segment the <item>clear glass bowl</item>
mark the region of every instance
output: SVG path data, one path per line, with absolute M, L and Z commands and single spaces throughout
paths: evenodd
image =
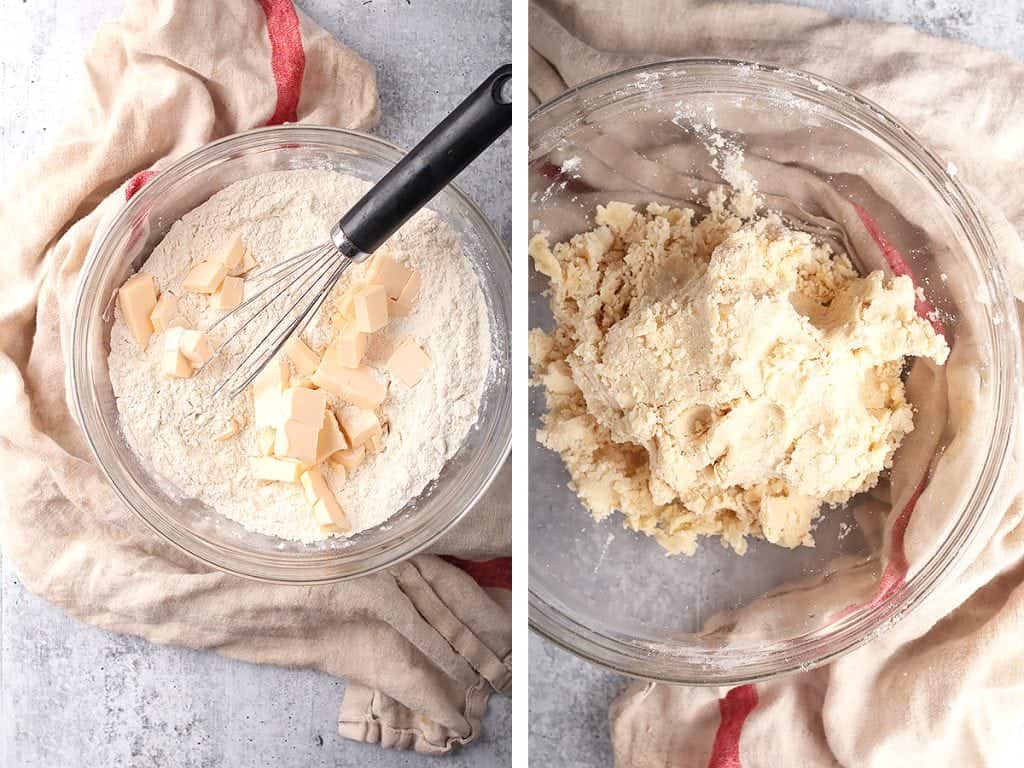
M 915 538 L 917 559 L 902 584 L 880 592 L 886 535 L 861 528 L 853 515 L 861 504 L 883 505 L 874 519 L 894 520 L 886 499 L 862 495 L 843 508 L 826 511 L 815 532 L 816 547 L 788 550 L 755 540 L 743 558 L 705 538 L 694 557 L 668 557 L 653 539 L 623 529 L 620 514 L 595 523 L 568 485 L 569 478 L 558 456 L 530 440 L 530 542 L 529 597 L 531 626 L 540 634 L 590 660 L 623 673 L 662 681 L 699 685 L 739 684 L 813 666 L 855 648 L 904 616 L 956 569 L 1000 515 L 988 504 L 1003 472 L 1015 416 L 1015 389 L 1020 383 L 1020 347 L 1012 299 L 990 232 L 955 175 L 890 115 L 859 95 L 815 76 L 729 60 L 675 60 L 624 71 L 586 83 L 535 110 L 529 121 L 530 231 L 546 231 L 555 243 L 592 227 L 594 205 L 621 198 L 629 202 L 698 203 L 708 184 L 721 182 L 708 152 L 675 154 L 680 145 L 695 146 L 711 129 L 746 151 L 746 166 L 772 201 L 779 202 L 792 192 L 770 168 L 800 168 L 816 181 L 787 212 L 819 215 L 822 195 L 868 205 L 884 235 L 897 214 L 914 224 L 890 237 L 941 311 L 954 349 L 968 326 L 979 345 L 979 442 L 985 447 L 954 468 L 937 461 L 924 490 L 942 473 L 954 473 L 960 481 L 923 552 Z M 544 277 L 530 272 L 530 327 L 552 328 Z M 538 429 L 544 409 L 543 391 L 531 388 L 530 430 Z M 701 155 L 702 161 L 680 168 L 679 158 Z M 835 597 L 852 591 L 864 597 L 853 603 Z M 789 597 L 799 601 L 800 611 L 783 610 Z M 901 470 L 902 450 L 892 472 Z
M 120 429 L 107 367 L 113 301 L 118 287 L 138 268 L 176 220 L 231 183 L 270 171 L 307 168 L 333 170 L 375 182 L 402 157 L 401 149 L 371 136 L 333 128 L 292 126 L 253 130 L 211 143 L 181 158 L 146 184 L 93 242 L 83 270 L 73 324 L 70 387 L 76 412 L 96 459 L 125 503 L 157 532 L 196 558 L 227 572 L 267 581 L 308 584 L 355 578 L 386 567 L 419 552 L 452 527 L 470 509 L 486 489 L 508 455 L 510 436 L 509 330 L 511 273 L 508 253 L 478 208 L 453 185 L 442 191 L 429 206 L 457 232 L 477 274 L 487 304 L 491 330 L 492 356 L 477 424 L 435 482 L 384 524 L 347 538 L 333 538 L 317 544 L 304 544 L 252 533 L 197 501 L 178 502 L 168 496 L 131 451 Z

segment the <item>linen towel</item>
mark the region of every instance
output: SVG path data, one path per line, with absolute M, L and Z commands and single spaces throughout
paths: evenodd
M 381 113 L 372 66 L 296 11 L 290 0 L 129 0 L 121 20 L 102 29 L 85 58 L 87 84 L 58 139 L 17 177 L 0 201 L 0 230 L 5 232 L 0 269 L 0 399 L 5 415 L 0 436 L 0 543 L 25 586 L 83 621 L 157 642 L 211 650 L 245 661 L 316 668 L 350 681 L 338 721 L 341 736 L 438 754 L 475 738 L 491 691 L 511 691 L 511 613 L 506 591 L 511 583 L 510 477 L 507 469 L 470 516 L 427 555 L 418 556 L 387 571 L 348 583 L 304 588 L 255 583 L 206 568 L 158 538 L 119 501 L 95 465 L 69 408 L 64 383 L 76 282 L 92 237 L 121 205 L 169 161 L 211 140 L 252 127 L 296 121 L 370 131 Z
M 635 682 L 612 705 L 610 723 L 617 766 L 766 768 L 770 766 L 893 766 L 912 762 L 952 766 L 1011 765 L 1019 758 L 1017 725 L 1024 716 L 1024 674 L 1018 639 L 1024 616 L 1024 528 L 1018 470 L 1007 477 L 993 531 L 959 576 L 883 636 L 823 668 L 731 689 L 694 688 Z M 1019 125 L 1024 64 L 972 46 L 925 36 L 900 26 L 835 19 L 820 12 L 777 4 L 596 0 L 536 0 L 530 8 L 530 89 L 534 103 L 542 102 L 587 79 L 631 65 L 682 56 L 722 56 L 803 69 L 832 78 L 878 102 L 918 133 L 930 147 L 957 166 L 996 236 L 1019 303 L 1024 296 L 1024 260 L 1018 232 L 1024 230 L 1024 193 L 1011 172 L 1024 152 L 1024 132 Z

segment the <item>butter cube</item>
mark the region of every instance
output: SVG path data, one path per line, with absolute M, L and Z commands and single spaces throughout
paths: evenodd
M 287 388 L 290 376 L 290 373 L 286 364 L 281 358 L 275 357 L 265 366 L 255 378 L 253 382 L 253 388 L 258 389 L 272 390 L 280 394 Z
M 308 376 L 315 372 L 320 363 L 320 358 L 298 336 L 290 338 L 284 345 L 283 350 L 285 354 L 295 367 L 299 374 Z
M 257 266 L 257 263 L 252 255 L 246 249 L 242 256 L 241 262 L 234 268 L 229 270 L 228 275 L 235 277 L 246 275 L 250 271 Z
M 374 411 L 350 407 L 343 409 L 340 418 L 341 426 L 350 445 L 354 448 L 363 446 L 374 437 L 380 435 L 382 431 L 382 427 Z
M 331 509 L 323 502 L 317 501 L 311 506 L 311 510 L 319 526 L 321 532 L 339 534 L 347 532 L 351 528 L 340 526 L 334 523 L 334 519 L 331 514 Z M 340 512 L 340 505 L 338 509 Z
M 297 462 L 273 457 L 257 457 L 251 459 L 250 465 L 256 478 L 262 480 L 293 483 L 299 483 L 304 470 L 303 466 Z
M 157 291 L 155 281 L 152 275 L 140 272 L 132 276 L 119 288 L 117 300 L 125 323 L 139 347 L 145 349 L 154 329 L 150 316 L 157 304 Z
M 184 326 L 175 324 L 168 328 L 164 336 L 163 347 L 165 351 L 180 351 L 182 336 L 187 329 Z
M 375 377 L 369 368 L 362 366 L 347 368 L 341 365 L 336 349 L 332 347 L 325 354 L 320 366 L 312 377 L 315 384 L 342 399 L 364 408 L 374 409 L 383 402 L 387 394 L 387 387 Z
M 357 329 L 365 333 L 373 333 L 383 328 L 388 323 L 388 298 L 386 289 L 381 285 L 368 285 L 357 292 L 353 298 L 355 321 Z
M 227 267 L 222 263 L 215 261 L 204 261 L 192 268 L 183 281 L 183 287 L 190 292 L 206 294 L 213 294 L 220 286 L 227 274 Z
M 431 364 L 430 358 L 416 343 L 413 339 L 407 338 L 398 345 L 391 355 L 386 364 L 387 369 L 408 387 L 413 387 L 421 380 L 424 373 Z
M 192 376 L 194 371 L 193 365 L 183 353 L 181 347 L 183 337 L 187 329 L 176 325 L 169 328 L 164 334 L 163 349 L 161 367 L 164 374 L 174 378 L 187 378 Z
M 274 452 L 278 457 L 288 457 L 299 461 L 308 466 L 314 466 L 317 462 L 317 449 L 319 425 L 314 426 L 294 420 L 288 420 L 283 423 L 276 433 Z
M 382 451 L 384 446 L 385 435 L 383 431 L 382 432 L 371 437 L 365 445 L 368 449 L 370 453 L 376 454 Z
M 288 385 L 289 373 L 287 364 L 280 358 L 275 358 L 259 373 L 253 382 L 254 414 L 254 421 L 257 428 L 267 427 L 276 428 L 280 422 L 281 399 L 283 392 Z
M 301 422 L 319 430 L 322 425 L 325 410 L 327 406 L 327 396 L 323 391 L 296 387 L 290 387 L 284 391 L 281 401 L 281 421 L 291 420 Z
M 314 514 L 323 531 L 340 533 L 350 530 L 350 525 L 336 498 L 327 485 L 319 471 L 315 469 L 311 469 L 302 475 L 301 480 L 307 499 L 311 502 Z
M 262 427 L 258 432 L 256 438 L 257 448 L 262 456 L 272 456 L 276 438 L 276 430 L 272 427 Z
M 343 465 L 332 461 L 330 465 L 333 472 L 334 472 L 337 483 L 344 483 L 347 479 L 347 470 Z
M 195 330 L 183 330 L 180 336 L 180 349 L 182 353 L 195 368 L 201 366 L 209 360 L 213 353 L 205 333 Z
M 352 325 L 347 325 L 340 333 L 334 346 L 337 351 L 337 359 L 339 364 L 348 368 L 355 368 L 359 366 L 365 353 L 367 345 L 367 335 Z
M 166 331 L 174 320 L 177 313 L 178 301 L 176 297 L 169 293 L 165 293 L 159 298 L 150 314 L 150 321 L 155 332 L 160 333 Z
M 240 277 L 225 276 L 218 290 L 210 297 L 210 306 L 219 310 L 228 311 L 236 308 L 242 303 L 244 296 L 244 280 Z
M 182 353 L 177 349 L 165 349 L 162 353 L 161 367 L 164 374 L 173 378 L 188 378 L 192 376 L 193 372 L 192 366 Z
M 419 272 L 413 270 L 410 278 L 398 299 L 390 302 L 389 309 L 389 317 L 402 317 L 407 316 L 411 313 L 413 305 L 418 297 L 420 291 L 422 279 Z
M 397 300 L 413 274 L 411 270 L 400 264 L 386 254 L 378 252 L 372 259 L 368 276 L 368 283 L 382 285 L 385 289 L 389 298 Z
M 317 457 L 316 463 L 319 464 L 337 452 L 348 448 L 348 443 L 338 424 L 337 420 L 332 411 L 326 410 L 323 417 L 323 422 L 318 436 Z
M 354 305 L 354 290 L 350 290 L 345 293 L 337 304 L 335 315 L 335 326 L 354 321 L 355 314 Z
M 235 269 L 241 264 L 244 252 L 244 245 L 240 235 L 236 233 L 230 239 L 222 251 L 214 260 L 225 265 L 229 272 Z
M 350 472 L 358 468 L 365 458 L 366 450 L 364 445 L 361 445 L 336 452 L 330 457 L 331 465 L 340 466 Z

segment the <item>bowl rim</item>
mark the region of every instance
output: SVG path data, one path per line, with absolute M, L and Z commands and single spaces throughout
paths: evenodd
M 623 640 L 593 631 L 543 598 L 529 581 L 528 610 L 530 629 L 545 639 L 597 665 L 638 679 L 698 686 L 727 686 L 758 682 L 823 665 L 858 648 L 877 637 L 917 608 L 937 587 L 951 579 L 967 565 L 962 555 L 971 552 L 991 512 L 990 501 L 1008 467 L 1013 437 L 1017 429 L 1012 411 L 1018 404 L 1008 393 L 1007 378 L 1021 379 L 1021 342 L 1018 333 L 997 335 L 992 353 L 997 362 L 1004 357 L 1001 375 L 994 381 L 999 407 L 990 429 L 992 436 L 977 486 L 966 500 L 947 537 L 896 591 L 868 610 L 837 621 L 839 629 L 823 638 L 811 638 L 805 645 L 827 642 L 834 646 L 820 653 L 794 652 L 793 648 L 767 648 L 776 655 L 769 664 L 759 648 L 756 659 L 736 661 L 736 656 L 727 656 L 728 666 L 720 651 L 709 652 L 688 648 L 685 654 L 661 654 L 647 642 Z M 592 78 L 534 108 L 529 115 L 529 124 L 557 108 L 615 80 L 666 70 L 705 68 L 720 76 L 744 71 L 752 77 L 765 76 L 800 99 L 826 103 L 827 108 L 849 110 L 890 150 L 894 150 L 935 188 L 940 179 L 949 205 L 976 259 L 983 261 L 996 252 L 994 238 L 988 225 L 977 213 L 971 195 L 932 150 L 898 119 L 871 100 L 827 78 L 798 69 L 723 57 L 682 57 L 636 65 Z M 1012 294 L 1004 267 L 999 259 L 991 259 L 984 274 L 1000 308 Z M 655 91 L 661 83 L 653 77 L 648 85 L 635 87 L 633 91 L 592 94 L 605 107 L 643 90 Z M 833 106 L 825 100 L 842 96 L 843 102 Z M 794 86 L 798 82 L 808 86 L 806 95 Z M 533 137 L 528 135 L 528 146 L 532 163 Z M 974 506 L 973 516 L 966 513 Z
M 83 320 L 86 288 L 105 242 L 149 200 L 158 196 L 180 176 L 204 165 L 217 150 L 255 148 L 264 140 L 276 143 L 301 136 L 309 140 L 316 136 L 340 137 L 366 143 L 396 156 L 387 162 L 394 163 L 407 152 L 397 145 L 365 132 L 329 126 L 292 123 L 283 125 L 259 127 L 228 135 L 202 145 L 173 160 L 162 168 L 111 216 L 101 226 L 92 240 L 80 271 L 75 292 L 75 306 L 71 319 L 71 343 L 68 356 L 68 385 L 73 415 L 84 435 L 93 459 L 122 503 L 162 539 L 201 563 L 226 573 L 263 583 L 305 586 L 340 582 L 367 576 L 394 566 L 420 553 L 455 527 L 476 505 L 488 490 L 508 459 L 511 447 L 510 392 L 497 405 L 497 426 L 503 436 L 493 462 L 479 477 L 466 503 L 437 529 L 394 556 L 385 557 L 386 549 L 376 556 L 378 562 L 340 574 L 327 574 L 319 576 L 253 573 L 209 554 L 217 554 L 231 548 L 221 544 L 195 547 L 203 538 L 179 525 L 185 533 L 183 540 L 176 538 L 137 508 L 101 458 L 82 396 L 83 383 L 76 362 L 86 352 L 77 332 Z M 475 202 L 453 182 L 444 187 L 475 217 L 474 228 L 489 251 L 501 257 L 499 266 L 511 270 L 511 255 L 494 226 Z M 329 567 L 330 560 L 337 562 L 346 558 L 328 558 L 317 567 Z M 232 553 L 244 560 L 253 555 L 236 550 Z M 276 563 L 269 566 L 270 571 L 280 570 L 281 566 Z

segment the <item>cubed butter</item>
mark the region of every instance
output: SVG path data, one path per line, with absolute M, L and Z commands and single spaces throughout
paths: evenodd
M 118 290 L 118 303 L 124 320 L 133 337 L 140 348 L 145 348 L 154 330 L 151 315 L 157 303 L 157 290 L 155 281 L 152 275 L 140 272 L 128 279 Z
M 285 354 L 295 367 L 298 373 L 305 376 L 308 376 L 315 372 L 320 363 L 320 357 L 298 337 L 296 336 L 291 338 L 284 344 L 283 349 Z
M 172 350 L 176 351 L 180 351 L 182 337 L 187 329 L 182 325 L 175 324 L 168 328 L 164 336 L 163 343 L 164 350 L 168 351 Z
M 285 457 L 297 460 L 308 466 L 314 466 L 317 462 L 317 449 L 319 429 L 319 424 L 315 426 L 294 420 L 289 420 L 282 423 L 276 434 L 274 452 L 278 457 Z
M 350 530 L 350 525 L 339 503 L 318 470 L 312 469 L 302 475 L 301 480 L 307 499 L 311 502 L 314 514 L 322 530 L 332 532 L 345 532 Z
M 332 347 L 325 354 L 320 366 L 312 377 L 317 386 L 346 401 L 364 408 L 374 409 L 383 402 L 387 394 L 387 387 L 374 376 L 371 370 L 365 366 L 359 366 L 355 368 L 347 368 L 340 364 L 336 348 Z
M 188 378 L 192 376 L 193 372 L 193 368 L 189 362 L 179 349 L 176 348 L 172 349 L 166 349 L 162 351 L 162 361 L 161 365 L 163 373 L 169 377 L 176 378 Z
M 177 316 L 178 301 L 176 297 L 169 293 L 164 293 L 156 303 L 150 314 L 150 320 L 154 331 L 158 333 L 164 333 L 170 326 Z
M 214 260 L 224 264 L 229 273 L 241 264 L 244 252 L 244 245 L 240 235 L 236 233 L 229 240 L 218 256 Z
M 327 395 L 323 391 L 297 387 L 290 387 L 282 394 L 281 421 L 291 420 L 304 423 L 319 430 L 322 425 L 324 414 L 327 404 Z
M 342 429 L 350 445 L 354 448 L 362 447 L 382 432 L 382 426 L 374 411 L 360 408 L 346 407 L 341 411 L 340 420 Z
M 390 372 L 408 387 L 413 387 L 419 382 L 427 369 L 431 364 L 430 358 L 413 339 L 407 338 L 400 343 L 392 353 L 387 362 L 386 366 Z
M 334 346 L 337 351 L 337 359 L 340 365 L 349 368 L 355 368 L 359 366 L 365 353 L 367 345 L 367 335 L 351 324 L 344 327 L 338 336 Z
M 276 430 L 272 427 L 263 427 L 258 430 L 256 438 L 257 449 L 262 456 L 272 456 L 276 439 Z
M 217 291 L 227 274 L 227 266 L 217 261 L 204 261 L 192 268 L 183 281 L 183 287 L 187 290 L 194 293 L 211 294 Z
M 180 348 L 182 353 L 194 367 L 200 367 L 209 360 L 213 353 L 206 334 L 200 331 L 194 330 L 183 330 L 180 337 Z
M 318 501 L 311 504 L 311 510 L 319 526 L 321 532 L 339 534 L 347 532 L 351 528 L 345 527 L 341 527 L 334 523 L 334 519 L 331 514 L 331 508 L 324 503 Z
M 336 481 L 342 484 L 346 482 L 348 473 L 346 468 L 342 464 L 331 461 L 330 464 L 331 469 L 334 473 Z
M 354 304 L 354 295 L 358 288 L 352 288 L 343 295 L 337 305 L 336 317 L 342 322 L 346 322 L 354 320 L 355 315 Z
M 271 390 L 281 394 L 288 386 L 290 374 L 287 364 L 280 357 L 275 357 L 265 366 L 255 378 L 253 382 L 254 389 Z
M 386 289 L 381 285 L 369 285 L 359 290 L 354 296 L 353 301 L 356 328 L 365 333 L 373 333 L 385 327 L 388 321 L 388 298 Z
M 383 449 L 386 435 L 382 430 L 380 433 L 371 437 L 365 445 L 369 452 L 373 454 L 380 453 Z
M 241 261 L 237 266 L 228 272 L 229 276 L 237 277 L 245 275 L 250 271 L 257 266 L 257 262 L 247 249 L 243 253 Z
M 210 306 L 217 310 L 229 311 L 235 309 L 242 303 L 244 296 L 244 279 L 240 277 L 225 276 L 219 288 L 210 296 Z
M 354 447 L 339 451 L 335 453 L 330 457 L 332 465 L 340 466 L 350 472 L 358 468 L 365 458 L 366 450 L 364 445 Z
M 256 479 L 280 482 L 298 483 L 304 471 L 304 467 L 296 461 L 271 457 L 257 457 L 251 459 L 251 468 Z
M 321 463 L 337 452 L 348 448 L 348 443 L 338 424 L 337 420 L 332 411 L 328 409 L 324 413 L 322 426 L 318 437 L 317 456 L 317 464 Z
M 372 259 L 368 276 L 368 283 L 382 285 L 390 299 L 397 300 L 410 279 L 413 271 L 400 264 L 386 254 L 378 252 Z
M 260 428 L 267 427 L 276 428 L 280 422 L 281 399 L 283 392 L 288 387 L 289 371 L 287 364 L 283 359 L 276 357 L 258 374 L 253 383 L 254 413 L 255 427 Z
M 410 278 L 403 290 L 399 298 L 395 301 L 391 301 L 389 308 L 389 317 L 401 317 L 408 316 L 411 312 L 414 304 L 419 294 L 422 280 L 419 272 L 413 270 Z

